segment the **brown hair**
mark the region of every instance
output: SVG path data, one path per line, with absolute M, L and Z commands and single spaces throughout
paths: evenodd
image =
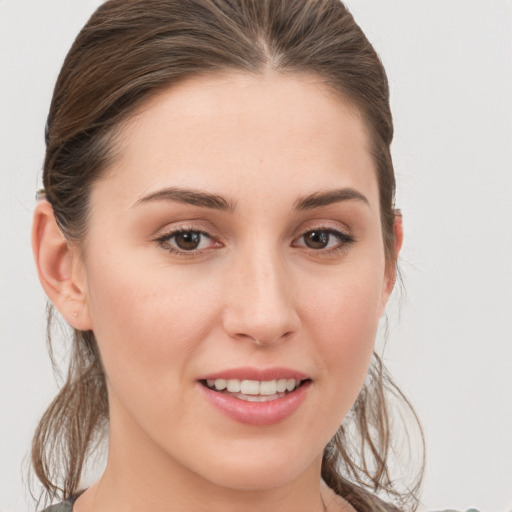
M 115 157 L 115 136 L 118 128 L 142 103 L 162 89 L 194 76 L 230 71 L 261 73 L 268 69 L 287 74 L 313 73 L 356 107 L 363 117 L 369 131 L 379 187 L 382 230 L 387 261 L 394 264 L 394 203 L 395 181 L 390 149 L 393 133 L 387 78 L 377 54 L 349 12 L 339 0 L 111 0 L 104 3 L 93 15 L 77 37 L 66 58 L 56 84 L 46 127 L 47 148 L 43 172 L 44 193 L 53 208 L 58 225 L 68 241 L 80 243 L 87 231 L 88 201 L 91 184 L 103 174 Z M 361 512 L 416 508 L 416 495 L 421 479 L 422 467 L 408 489 L 402 491 L 390 475 L 389 458 L 392 448 L 391 414 L 387 406 L 392 395 L 417 419 L 408 402 L 389 377 L 379 357 L 375 354 L 366 382 L 354 406 L 336 435 L 325 449 L 321 474 L 329 486 Z M 32 466 L 46 493 L 47 500 L 66 498 L 77 491 L 85 462 L 105 432 L 108 421 L 108 400 L 103 367 L 93 332 L 75 330 L 67 376 L 64 385 L 41 419 L 34 436 L 32 448 Z M 50 305 L 48 320 L 48 341 L 53 364 L 52 339 L 52 309 Z M 377 497 L 377 493 L 388 497 L 395 505 L 389 505 Z

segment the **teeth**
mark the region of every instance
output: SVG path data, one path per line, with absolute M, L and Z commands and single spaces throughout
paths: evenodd
M 279 398 L 285 395 L 284 394 L 283 392 L 282 394 L 266 395 L 248 395 L 240 394 L 236 395 L 236 397 L 242 400 L 253 402 L 262 402 L 271 401 Z
M 236 393 L 241 391 L 241 382 L 240 380 L 232 379 L 228 379 L 227 382 L 227 391 L 231 392 Z
M 208 379 L 207 382 L 208 387 L 220 391 L 226 390 L 232 393 L 240 393 L 244 395 L 253 396 L 261 395 L 266 396 L 276 395 L 276 393 L 283 393 L 286 391 L 290 392 L 294 390 L 300 385 L 301 381 L 293 379 L 280 379 L 268 381 L 245 380 L 231 379 Z
M 227 385 L 227 381 L 223 379 L 217 379 L 215 380 L 208 380 L 207 382 L 209 387 L 215 387 L 215 389 L 220 390 L 218 391 L 226 389 Z
M 277 381 L 273 380 L 274 381 L 262 381 L 259 385 L 259 394 L 262 395 L 272 395 L 276 393 L 277 391 Z
M 277 390 L 278 392 L 282 392 L 286 391 L 287 387 L 287 379 L 279 379 L 277 382 Z
M 242 394 L 251 395 L 257 395 L 259 394 L 260 384 L 258 381 L 250 380 L 242 380 L 240 386 L 240 391 Z

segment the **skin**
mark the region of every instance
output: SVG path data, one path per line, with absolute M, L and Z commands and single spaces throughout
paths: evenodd
M 358 112 L 314 77 L 268 74 L 258 76 L 233 74 L 190 80 L 156 95 L 120 131 L 118 160 L 92 188 L 88 236 L 79 247 L 67 243 L 57 229 L 49 203 L 41 201 L 36 208 L 33 241 L 40 279 L 49 297 L 69 323 L 79 329 L 94 330 L 107 376 L 110 409 L 109 454 L 104 476 L 76 501 L 74 512 L 131 511 L 323 511 L 322 499 L 329 511 L 353 509 L 332 493 L 320 479 L 322 451 L 355 401 L 370 363 L 377 326 L 394 283 L 394 262 L 386 262 L 380 221 L 378 187 L 367 132 Z M 259 368 L 282 366 L 306 373 L 312 381 L 303 404 L 289 417 L 271 426 L 246 425 L 222 414 L 205 399 L 196 380 L 206 374 L 244 365 Z M 172 186 L 222 196 L 232 210 L 226 211 L 163 198 L 140 200 Z M 348 188 L 364 196 L 301 210 L 295 204 L 307 195 Z M 196 252 L 169 252 L 179 241 L 169 235 L 176 228 L 204 232 Z M 310 231 L 319 229 L 327 239 L 327 247 L 312 249 Z M 397 254 L 401 244 L 401 226 L 396 222 Z M 336 236 L 339 231 L 354 239 L 350 244 Z

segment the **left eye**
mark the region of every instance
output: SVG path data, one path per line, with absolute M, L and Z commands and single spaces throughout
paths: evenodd
M 307 232 L 298 239 L 297 245 L 315 250 L 330 249 L 336 248 L 353 241 L 351 237 L 340 231 L 328 229 L 316 229 Z
M 172 251 L 183 251 L 185 252 L 206 249 L 213 243 L 211 237 L 205 232 L 193 230 L 180 230 L 166 235 L 160 238 L 158 241 L 163 244 Z

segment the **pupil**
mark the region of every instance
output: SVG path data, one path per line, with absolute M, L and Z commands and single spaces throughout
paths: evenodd
M 312 231 L 305 235 L 305 242 L 308 247 L 316 249 L 320 249 L 326 247 L 329 241 L 329 234 L 325 231 Z
M 184 232 L 176 235 L 175 238 L 176 243 L 179 248 L 185 250 L 193 250 L 197 248 L 200 242 L 201 234 L 196 232 Z

